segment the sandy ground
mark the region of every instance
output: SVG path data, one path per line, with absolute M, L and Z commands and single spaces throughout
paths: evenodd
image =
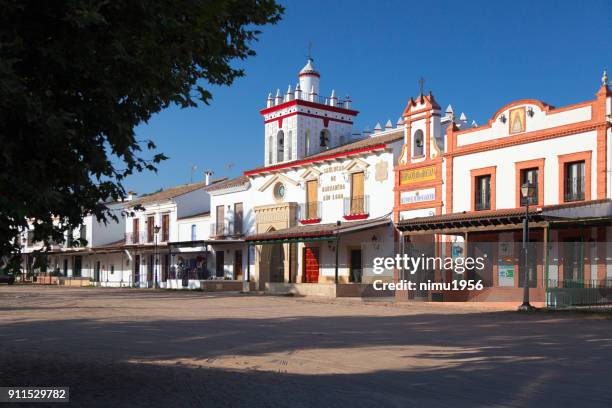
M 126 406 L 145 407 L 556 407 L 612 407 L 612 320 L 551 314 L 525 315 L 499 311 L 476 312 L 473 308 L 451 307 L 433 304 L 409 304 L 402 307 L 354 302 L 327 302 L 281 297 L 122 289 L 67 288 L 0 285 L 0 386 L 71 386 L 71 406 L 96 407 Z

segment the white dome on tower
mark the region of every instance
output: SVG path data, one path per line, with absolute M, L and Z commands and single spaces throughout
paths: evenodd
M 312 58 L 308 58 L 306 65 L 300 70 L 299 75 L 299 84 L 301 89 L 304 93 L 312 91 L 313 96 L 306 94 L 304 96 L 305 99 L 309 99 L 317 101 L 317 95 L 319 95 L 319 83 L 320 75 L 318 71 L 314 67 Z

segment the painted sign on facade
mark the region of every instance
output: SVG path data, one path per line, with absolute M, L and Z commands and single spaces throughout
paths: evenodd
M 435 200 L 435 188 L 424 189 L 411 191 L 404 191 L 400 193 L 400 204 L 409 204 L 422 202 L 431 201 Z
M 436 167 L 434 164 L 433 166 L 421 167 L 423 168 L 404 170 L 400 171 L 400 185 L 408 185 L 436 179 Z

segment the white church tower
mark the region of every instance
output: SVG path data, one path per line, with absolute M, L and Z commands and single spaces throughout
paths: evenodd
M 298 82 L 293 90 L 290 84 L 283 94 L 279 88 L 275 93 L 269 92 L 266 107 L 260 111 L 265 123 L 265 166 L 298 159 L 350 142 L 353 122 L 358 112 L 351 109 L 351 99 L 347 96 L 339 100 L 334 89 L 327 97 L 320 96 L 320 73 L 315 69 L 312 58 L 308 58 L 307 62 L 298 75 Z

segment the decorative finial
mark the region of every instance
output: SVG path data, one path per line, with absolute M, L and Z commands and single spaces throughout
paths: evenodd
M 603 87 L 608 85 L 608 78 L 607 71 L 608 70 L 604 69 L 602 79 L 601 78 Z

